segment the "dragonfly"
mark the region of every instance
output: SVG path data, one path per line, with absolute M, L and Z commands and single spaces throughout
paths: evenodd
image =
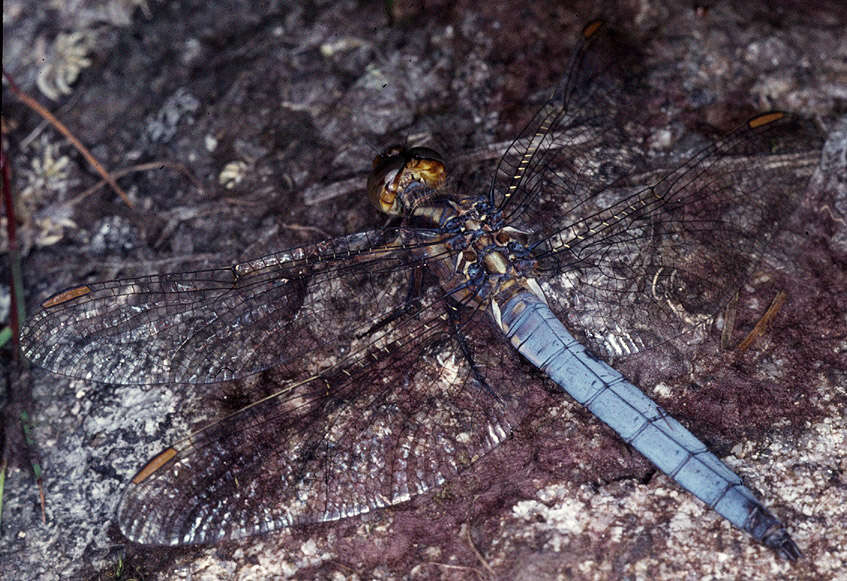
M 603 20 L 586 25 L 566 73 L 553 94 L 503 153 L 487 187 L 463 189 L 448 175 L 446 159 L 429 147 L 391 146 L 376 157 L 367 185 L 369 200 L 391 219 L 382 227 L 276 252 L 226 267 L 81 284 L 47 299 L 21 332 L 22 352 L 30 361 L 57 374 L 103 383 L 160 386 L 225 384 L 261 373 L 273 379 L 273 389 L 159 452 L 131 479 L 116 508 L 121 533 L 133 542 L 150 545 L 204 544 L 354 516 L 406 501 L 443 483 L 504 441 L 525 416 L 534 395 L 552 381 L 681 486 L 753 538 L 792 560 L 802 555 L 783 524 L 704 443 L 608 363 L 707 332 L 748 278 L 804 191 L 810 172 L 798 170 L 793 157 L 816 146 L 803 119 L 778 111 L 763 113 L 669 169 L 651 173 L 645 145 L 635 137 L 643 116 L 636 98 L 638 77 L 627 72 L 627 54 Z

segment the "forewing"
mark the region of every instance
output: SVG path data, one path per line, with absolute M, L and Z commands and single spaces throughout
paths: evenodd
M 615 34 L 601 21 L 594 21 L 585 27 L 582 42 L 572 57 L 568 71 L 553 95 L 514 140 L 498 164 L 489 194 L 494 205 L 503 210 L 505 219 L 515 227 L 543 238 L 555 231 L 560 218 L 579 207 L 580 202 L 608 183 L 633 171 L 641 162 L 643 156 L 627 131 L 633 119 L 643 117 L 643 107 L 637 96 L 643 90 L 638 73 L 641 57 L 637 48 Z M 556 196 L 550 196 L 548 190 L 552 183 L 556 189 Z
M 226 268 L 151 276 L 88 284 L 61 293 L 44 302 L 44 308 L 31 318 L 21 335 L 22 352 L 34 363 L 62 375 L 117 384 L 210 383 L 236 379 L 276 366 L 299 365 L 298 360 L 337 344 L 343 345 L 365 331 L 370 324 L 397 309 L 406 297 L 397 288 L 406 289 L 413 272 L 424 267 L 411 259 L 407 249 L 397 245 L 398 230 L 359 233 L 276 253 Z

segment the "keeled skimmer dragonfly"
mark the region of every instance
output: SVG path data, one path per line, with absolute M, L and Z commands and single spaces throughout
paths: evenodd
M 50 297 L 22 332 L 22 351 L 32 362 L 66 376 L 116 384 L 201 384 L 231 381 L 274 368 L 284 387 L 166 448 L 137 473 L 121 499 L 117 518 L 124 535 L 139 543 L 169 545 L 215 542 L 300 524 L 343 518 L 401 502 L 438 485 L 500 443 L 525 413 L 527 394 L 541 385 L 545 374 L 668 475 L 738 527 L 792 560 L 802 554 L 781 523 L 704 444 L 606 362 L 708 329 L 757 264 L 772 237 L 800 199 L 809 176 L 786 162 L 795 153 L 815 146 L 802 121 L 781 111 L 761 114 L 672 169 L 649 175 L 647 155 L 630 134 L 641 113 L 632 98 L 638 82 L 602 21 L 590 22 L 560 86 L 502 156 L 486 191 L 457 191 L 447 183 L 444 159 L 432 149 L 393 147 L 377 157 L 367 186 L 372 203 L 396 220 L 385 227 L 294 248 L 223 268 L 84 284 Z

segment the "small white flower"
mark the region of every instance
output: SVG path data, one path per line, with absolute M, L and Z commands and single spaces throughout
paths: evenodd
M 232 161 L 225 166 L 219 175 L 218 179 L 219 183 L 227 189 L 232 189 L 243 180 L 246 174 L 248 166 L 246 162 L 242 161 Z
M 37 85 L 40 91 L 48 98 L 55 101 L 62 95 L 69 95 L 72 91 L 71 86 L 76 80 L 83 69 L 91 66 L 92 62 L 88 55 L 94 43 L 94 33 L 90 31 L 83 31 L 70 33 L 61 33 L 57 36 L 53 46 L 52 56 L 47 58 L 40 70 L 37 79 Z
M 25 181 L 21 194 L 25 197 L 44 190 L 61 191 L 66 190 L 68 185 L 70 159 L 64 155 L 59 155 L 59 145 L 42 139 L 42 151 L 40 156 L 36 155 L 30 163 L 30 168 L 23 169 L 22 174 Z

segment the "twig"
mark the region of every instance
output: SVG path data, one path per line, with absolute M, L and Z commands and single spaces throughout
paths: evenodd
M 753 328 L 737 347 L 737 352 L 743 352 L 747 350 L 757 338 L 763 335 L 772 321 L 783 305 L 786 299 L 787 295 L 786 291 L 780 290 L 775 297 L 766 311 Z
M 474 554 L 479 561 L 486 570 L 490 574 L 492 578 L 496 578 L 496 574 L 491 566 L 476 547 L 472 539 L 469 524 L 464 525 L 465 531 L 466 541 Z
M 127 195 L 112 176 L 64 124 L 60 121 L 46 108 L 37 101 L 18 88 L 9 74 L 4 69 L 3 74 L 9 84 L 10 90 L 27 106 L 49 122 L 55 128 L 66 137 L 88 162 L 123 200 L 132 209 L 133 204 Z

